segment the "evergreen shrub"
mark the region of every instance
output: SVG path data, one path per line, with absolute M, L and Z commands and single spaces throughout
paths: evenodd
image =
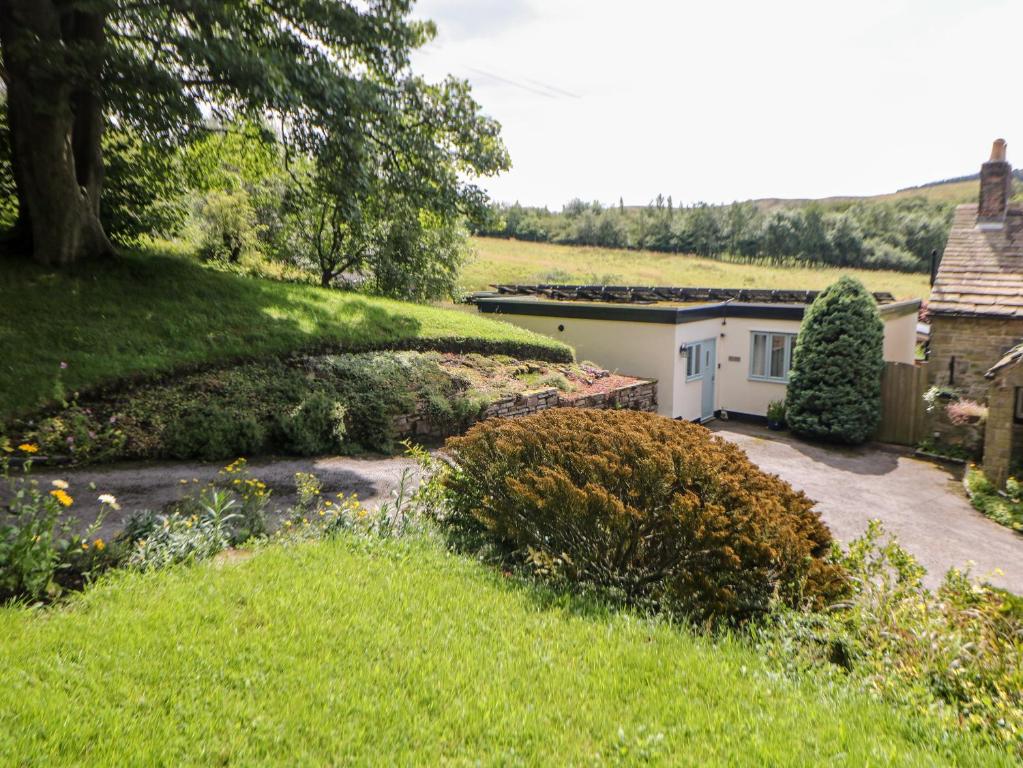
M 794 352 L 786 399 L 786 421 L 793 432 L 809 437 L 843 443 L 856 444 L 866 441 L 874 434 L 879 424 L 881 404 L 881 378 L 883 370 L 883 327 L 874 298 L 857 279 L 844 276 L 821 293 L 806 312 Z
M 776 597 L 787 605 L 824 604 L 844 592 L 843 572 L 826 560 L 832 538 L 807 497 L 776 477 L 760 471 L 738 447 L 715 436 L 701 426 L 640 412 L 555 409 L 524 417 L 485 421 L 446 443 L 453 467 L 445 482 L 452 502 L 448 521 L 467 541 L 476 536 L 498 546 L 503 555 L 544 574 L 609 589 L 628 599 L 702 620 L 742 620 L 765 612 Z

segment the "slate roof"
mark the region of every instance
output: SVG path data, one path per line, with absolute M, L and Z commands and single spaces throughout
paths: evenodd
M 997 229 L 986 225 L 977 226 L 977 204 L 957 206 L 951 232 L 938 270 L 928 306 L 930 313 L 938 315 L 987 316 L 1023 319 L 1023 206 L 1010 205 L 1004 224 Z
M 1023 360 L 1023 343 L 1021 343 L 1011 349 L 993 366 L 984 374 L 986 378 L 991 379 L 998 375 L 1003 370 L 1019 363 Z

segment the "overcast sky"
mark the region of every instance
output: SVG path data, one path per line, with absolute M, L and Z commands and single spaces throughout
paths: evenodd
M 483 110 L 501 122 L 514 169 L 484 184 L 497 200 L 559 207 L 572 197 L 643 205 L 661 191 L 684 203 L 756 198 L 872 194 L 977 171 L 995 137 L 1005 137 L 1014 164 L 1023 168 L 1023 94 L 1020 83 L 1023 0 L 621 0 L 421 0 L 415 13 L 438 23 L 438 39 L 415 55 L 415 69 L 434 81 L 449 73 L 470 81 Z

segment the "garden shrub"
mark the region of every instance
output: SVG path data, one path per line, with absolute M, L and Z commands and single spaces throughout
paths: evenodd
M 481 533 L 511 557 L 543 573 L 608 588 L 628 598 L 701 619 L 743 619 L 765 612 L 775 597 L 791 605 L 826 602 L 843 591 L 842 571 L 824 560 L 832 538 L 806 496 L 751 463 L 742 450 L 697 425 L 639 412 L 556 409 L 511 420 L 490 420 L 476 425 L 464 436 L 446 442 L 454 466 L 446 481 L 451 499 L 450 523 L 458 530 Z
M 176 458 L 198 458 L 204 460 L 215 460 L 227 457 L 254 453 L 260 450 L 264 444 L 265 430 L 251 411 L 214 402 L 195 404 L 183 410 L 178 417 L 170 422 L 163 434 L 164 445 L 167 455 Z
M 279 426 L 281 435 L 280 444 L 286 451 L 300 455 L 312 455 L 338 451 L 342 448 L 342 444 L 345 432 L 345 407 L 334 398 L 321 391 L 316 391 L 306 397 L 296 406 L 285 413 L 280 419 Z
M 786 421 L 792 431 L 805 436 L 844 443 L 857 444 L 868 440 L 876 430 L 880 419 L 881 397 L 881 377 L 883 370 L 883 328 L 873 296 L 854 278 L 843 276 L 819 295 L 806 313 L 795 348 L 786 399 Z

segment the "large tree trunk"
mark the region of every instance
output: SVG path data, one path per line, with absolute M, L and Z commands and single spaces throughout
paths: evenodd
M 69 10 L 66 3 L 49 0 L 0 0 L 0 43 L 3 49 L 4 76 L 8 92 L 8 115 L 12 144 L 12 161 L 19 198 L 20 223 L 30 236 L 32 257 L 44 264 L 62 265 L 113 251 L 100 221 L 99 212 L 103 174 L 101 142 L 104 121 L 99 83 L 104 21 L 102 16 Z M 70 82 L 70 72 L 78 71 L 77 83 Z

